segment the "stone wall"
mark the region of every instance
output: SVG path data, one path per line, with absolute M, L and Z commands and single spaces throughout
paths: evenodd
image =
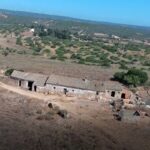
M 43 93 L 47 93 L 46 87 L 44 86 L 38 86 L 37 85 L 36 92 Z M 33 87 L 33 91 L 35 91 L 34 88 L 34 86 L 36 86 L 35 84 Z
M 19 87 L 25 88 L 23 89 L 28 89 L 28 81 L 18 80 L 17 85 L 19 86 L 19 82 L 21 82 L 21 86 Z
M 61 86 L 48 84 L 46 86 L 46 90 L 49 94 L 50 93 L 65 94 L 69 96 L 82 96 L 91 97 L 92 98 L 93 96 L 93 99 L 96 95 L 96 91 L 85 90 L 73 88 Z
M 122 91 L 116 91 L 110 90 L 108 91 L 107 89 L 105 93 L 107 98 L 110 99 L 120 99 L 122 94 Z
M 99 95 L 99 99 L 102 100 L 106 101 L 104 100 L 108 101 L 112 100 L 125 99 L 131 99 L 131 94 L 133 94 L 129 91 L 126 90 L 118 91 L 113 90 L 115 91 L 111 90 L 105 90 L 105 92 L 101 92 Z

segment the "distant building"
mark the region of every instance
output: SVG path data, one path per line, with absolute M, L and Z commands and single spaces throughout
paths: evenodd
M 33 28 L 29 30 L 31 31 L 30 32 L 34 33 L 35 31 L 35 29 Z
M 94 36 L 98 38 L 109 38 L 109 35 L 108 34 L 100 33 L 94 33 Z
M 122 39 L 118 36 L 114 35 L 112 35 L 112 39 L 119 40 L 120 40 Z

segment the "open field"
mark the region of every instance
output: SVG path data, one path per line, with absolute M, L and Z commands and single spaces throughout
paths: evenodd
M 38 72 L 48 74 L 52 73 L 57 74 L 69 76 L 79 77 L 80 78 L 84 78 L 86 77 L 90 79 L 107 80 L 109 80 L 118 69 L 116 68 L 109 68 L 109 69 L 98 66 L 88 66 L 66 62 L 62 62 L 51 60 L 49 60 L 45 58 L 34 56 L 16 55 L 9 55 L 6 57 L 5 57 L 2 55 L 0 55 L 0 68 L 4 68 L 8 67 L 12 68 L 19 69 L 32 72 Z
M 15 55 L 10 55 L 6 56 L 0 55 L 0 67 L 1 69 L 12 68 L 25 71 L 38 73 L 49 74 L 55 74 L 69 76 L 80 78 L 86 78 L 91 80 L 95 80 L 106 81 L 110 80 L 116 72 L 121 71 L 116 65 L 111 67 L 112 68 L 107 68 L 100 66 L 89 66 L 67 62 L 59 62 L 61 61 L 47 59 L 39 56 L 34 56 L 14 54 Z M 147 71 L 149 78 L 150 81 L 150 71 Z
M 131 124 L 122 122 L 118 122 L 113 119 L 112 115 L 109 110 L 105 110 L 102 106 L 98 105 L 97 106 L 97 102 L 91 102 L 87 100 L 82 100 L 74 99 L 66 101 L 66 98 L 56 97 L 52 99 L 50 98 L 49 100 L 53 101 L 57 100 L 57 104 L 69 111 L 70 117 L 66 119 L 63 119 L 48 108 L 46 101 L 34 98 L 30 98 L 10 92 L 1 88 L 0 89 L 0 131 L 0 150 L 17 150 L 15 149 L 24 150 L 58 150 L 62 149 L 67 150 L 109 150 L 150 150 L 150 143 L 149 145 L 150 138 L 150 124 L 149 120 L 142 119 L 144 121 L 137 123 Z

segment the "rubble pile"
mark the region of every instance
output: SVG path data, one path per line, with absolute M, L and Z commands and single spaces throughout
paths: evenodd
M 142 118 L 149 117 L 150 117 L 150 110 L 147 109 L 147 105 L 143 102 L 141 98 L 136 95 L 134 100 L 130 101 L 128 101 L 128 103 L 122 99 L 114 100 L 116 101 L 111 101 L 110 104 L 112 106 L 112 110 L 113 114 L 115 120 L 122 121 L 134 122 L 137 121 Z

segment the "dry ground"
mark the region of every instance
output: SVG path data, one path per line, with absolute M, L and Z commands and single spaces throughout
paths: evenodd
M 51 60 L 38 56 L 33 56 L 12 54 L 5 57 L 1 55 L 0 56 L 0 68 L 4 68 L 8 67 L 12 68 L 19 69 L 32 72 L 38 72 L 42 73 L 49 74 L 51 73 L 64 75 L 77 77 L 84 78 L 86 77 L 90 79 L 106 80 L 110 79 L 117 70 L 115 67 L 109 68 L 103 68 L 99 66 L 88 66 L 70 63 L 71 62 L 61 62 L 53 60 Z
M 8 48 L 6 47 L 19 50 L 27 50 L 27 47 L 16 45 L 16 38 L 9 36 L 11 37 L 2 37 L 4 36 L 0 34 L 0 46 L 3 48 Z
M 0 54 L 0 69 L 8 67 L 21 70 L 32 72 L 37 72 L 46 74 L 50 74 L 52 73 L 62 75 L 75 77 L 82 78 L 87 78 L 93 80 L 97 80 L 106 81 L 110 80 L 116 72 L 120 71 L 116 65 L 115 65 L 110 68 L 106 68 L 99 66 L 89 66 L 72 63 L 65 61 L 67 62 L 62 62 L 45 58 L 41 56 L 31 56 L 27 55 L 11 54 L 7 56 L 6 57 Z M 148 71 L 149 78 L 150 80 L 150 71 Z
M 111 113 L 101 105 L 94 101 L 93 102 L 83 99 L 72 98 L 68 98 L 57 96 L 49 96 L 44 99 L 40 99 L 31 98 L 8 91 L 0 87 L 0 142 L 0 150 L 142 150 L 150 150 L 150 124 L 149 120 L 142 121 L 138 123 L 131 124 L 122 122 L 118 122 L 114 120 Z M 68 110 L 70 114 L 70 118 L 64 119 L 54 113 L 50 109 L 47 105 L 47 101 L 57 102 L 59 106 Z

